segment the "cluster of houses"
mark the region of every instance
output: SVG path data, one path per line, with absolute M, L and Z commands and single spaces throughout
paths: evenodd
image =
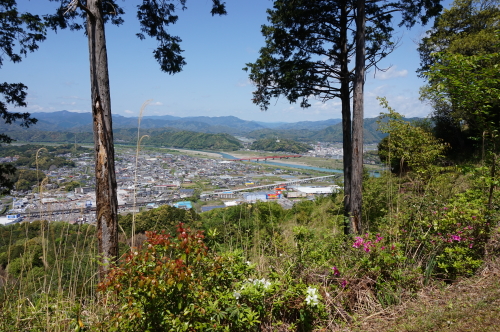
M 292 205 L 287 199 L 311 197 L 322 194 L 329 194 L 338 189 L 333 186 L 321 188 L 295 186 L 274 188 L 266 191 L 252 191 L 242 192 L 244 188 L 248 188 L 259 185 L 262 176 L 271 176 L 293 177 L 300 173 L 296 170 L 293 175 L 282 175 L 282 170 L 270 175 L 262 164 L 245 163 L 214 158 L 200 158 L 184 155 L 175 155 L 162 153 L 142 154 L 136 159 L 135 153 L 122 153 L 116 155 L 115 170 L 118 188 L 118 205 L 137 203 L 152 209 L 168 202 L 179 208 L 189 209 L 194 207 L 188 198 L 195 196 L 195 191 L 192 187 L 203 182 L 209 189 L 198 198 L 205 201 L 212 200 L 225 201 L 224 206 L 257 201 L 276 200 L 285 205 Z M 46 173 L 48 180 L 42 193 L 30 192 L 17 192 L 11 213 L 23 213 L 30 211 L 68 209 L 95 207 L 95 182 L 93 157 L 88 153 L 71 159 L 75 162 L 75 168 L 63 167 L 51 170 Z M 63 185 L 72 181 L 78 181 L 82 185 L 67 193 Z M 216 207 L 203 206 L 202 212 Z
M 243 203 L 254 203 L 260 201 L 276 201 L 286 209 L 293 207 L 293 201 L 290 199 L 313 199 L 319 196 L 330 195 L 339 191 L 341 189 L 338 185 L 322 186 L 288 186 L 277 184 L 273 190 L 247 192 L 243 191 L 233 191 L 229 190 L 223 191 L 215 191 L 212 195 L 218 199 L 223 201 L 225 205 L 207 205 L 201 207 L 201 211 L 204 212 L 218 208 L 222 208 Z M 201 196 L 202 199 L 206 198 L 207 194 Z

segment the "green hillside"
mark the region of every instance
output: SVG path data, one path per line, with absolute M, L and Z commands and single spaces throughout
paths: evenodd
M 181 131 L 174 129 L 145 129 L 141 131 L 141 135 L 148 135 L 149 139 L 144 139 L 142 143 L 147 145 L 164 146 L 179 148 L 210 150 L 236 150 L 242 147 L 240 141 L 228 134 L 213 134 L 188 131 Z M 5 133 L 19 142 L 71 143 L 75 142 L 80 143 L 93 144 L 93 134 L 90 132 L 76 133 L 65 132 L 28 130 L 24 129 L 18 129 L 12 126 L 13 130 Z M 129 129 L 117 129 L 113 131 L 115 143 L 131 144 L 135 145 L 137 140 L 137 128 L 131 128 Z
M 190 132 L 185 131 L 175 132 L 155 131 L 151 133 L 150 138 L 145 144 L 159 145 L 177 148 L 213 150 L 227 150 L 231 151 L 240 149 L 242 145 L 239 140 L 228 134 L 214 134 Z
M 254 142 L 250 147 L 251 150 L 256 150 L 278 152 L 303 153 L 304 153 L 311 149 L 311 146 L 307 144 L 301 143 L 291 140 L 285 139 L 267 138 L 265 139 L 261 139 Z

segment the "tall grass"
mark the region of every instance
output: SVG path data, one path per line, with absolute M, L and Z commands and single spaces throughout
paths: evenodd
M 132 228 L 131 237 L 131 248 L 135 246 L 135 227 L 136 205 L 136 195 L 137 179 L 138 163 L 140 147 L 141 142 L 143 138 L 148 137 L 148 135 L 140 136 L 140 126 L 144 111 L 147 106 L 152 100 L 146 100 L 141 107 L 139 114 L 138 120 L 137 139 L 137 143 L 135 161 L 134 181 L 133 202 Z
M 95 228 L 89 225 L 73 225 L 63 222 L 36 221 L 31 224 L 27 222 L 0 228 L 2 239 L 9 239 L 8 243 L 1 243 L 0 248 L 8 254 L 6 258 L 7 269 L 1 279 L 0 286 L 0 330 L 5 331 L 35 330 L 56 331 L 67 331 L 71 324 L 72 310 L 77 306 L 83 307 L 88 310 L 96 305 L 95 291 L 97 282 L 97 270 Z
M 51 222 L 51 209 L 50 204 L 43 210 L 44 189 L 49 180 L 46 176 L 41 182 L 38 178 L 38 191 L 40 200 L 39 217 L 48 216 L 49 220 L 39 220 L 31 223 L 25 222 L 0 228 L 0 247 L 3 253 L 1 265 L 7 265 L 7 270 L 0 273 L 0 331 L 26 331 L 30 330 L 51 331 L 67 331 L 80 325 L 75 317 L 76 311 L 81 310 L 96 312 L 97 305 L 95 293 L 97 281 L 97 258 L 95 235 L 95 227 L 88 225 L 72 225 L 66 222 Z M 46 148 L 40 148 L 36 154 L 37 177 L 39 175 L 38 162 L 39 154 Z

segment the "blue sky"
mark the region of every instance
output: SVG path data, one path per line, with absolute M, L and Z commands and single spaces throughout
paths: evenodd
M 170 32 L 181 37 L 183 41 L 181 45 L 187 64 L 181 73 L 170 75 L 161 72 L 152 52 L 157 43 L 152 40 L 141 41 L 134 35 L 140 30 L 135 15 L 137 1 L 127 0 L 120 3 L 125 10 L 125 24 L 119 27 L 108 25 L 106 31 L 112 103 L 112 113 L 127 116 L 137 116 L 143 102 L 149 99 L 153 100 L 143 115 L 206 116 L 235 116 L 242 119 L 269 122 L 284 122 L 311 121 L 341 118 L 340 103 L 335 100 L 325 103 L 313 100 L 311 108 L 303 109 L 282 99 L 275 101 L 267 112 L 263 112 L 251 102 L 253 87 L 243 69 L 246 63 L 255 61 L 264 42 L 259 28 L 266 23 L 266 9 L 272 6 L 272 0 L 227 0 L 228 16 L 210 16 L 211 0 L 187 0 L 187 11 L 179 12 L 179 21 L 171 27 Z M 51 32 L 36 52 L 29 54 L 21 63 L 13 64 L 6 61 L 0 70 L 2 81 L 25 83 L 28 87 L 27 112 L 51 112 L 63 110 L 79 112 L 90 112 L 90 93 L 87 39 L 82 32 L 60 31 L 56 34 Z M 397 50 L 382 61 L 379 67 L 391 68 L 386 72 L 368 73 L 365 88 L 365 117 L 376 117 L 382 110 L 376 100 L 376 96 L 385 96 L 393 108 L 407 116 L 428 116 L 430 108 L 418 100 L 419 88 L 425 83 L 415 75 L 419 64 L 417 41 L 430 27 L 415 26 L 412 30 L 397 29 L 396 37 L 401 37 L 401 44 Z M 55 5 L 47 0 L 18 0 L 20 10 L 25 10 L 41 14 L 49 12 Z

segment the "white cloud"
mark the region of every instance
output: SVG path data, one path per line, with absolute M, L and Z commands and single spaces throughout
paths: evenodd
M 76 110 L 68 110 L 68 112 L 83 113 L 87 113 L 90 111 L 86 110 L 80 110 L 74 109 Z
M 63 99 L 79 100 L 88 100 L 88 98 L 83 98 L 78 96 L 72 95 L 74 96 L 62 96 L 58 98 Z
M 33 113 L 38 112 L 53 112 L 57 110 L 53 107 L 44 107 L 40 105 L 36 104 L 27 104 L 29 105 L 25 108 L 16 108 L 18 109 L 14 111 L 16 112 L 20 112 L 18 111 L 25 112 Z
M 322 109 L 321 110 L 333 112 L 341 108 L 342 103 L 341 102 L 339 99 L 335 99 L 325 102 L 318 101 L 314 103 L 313 103 L 311 107 L 318 109 Z
M 154 103 L 150 103 L 149 105 L 154 106 L 161 106 L 164 104 L 161 102 L 152 102 Z
M 393 66 L 391 67 L 385 71 L 377 71 L 375 75 L 375 78 L 379 80 L 386 80 L 394 78 L 403 77 L 407 77 L 409 71 L 405 69 L 397 71 L 397 66 Z
M 384 85 L 376 87 L 372 90 L 366 92 L 365 97 L 365 118 L 370 118 L 378 116 L 382 112 L 386 112 L 386 110 L 379 105 L 379 101 L 375 97 L 385 97 L 389 103 L 390 107 L 406 117 L 426 117 L 430 114 L 432 110 L 428 104 L 422 103 L 419 99 L 418 93 L 410 90 L 395 91 L 395 87 L 388 85 Z
M 252 85 L 252 81 L 249 79 L 245 79 L 247 80 L 241 80 L 236 83 L 236 86 L 239 87 L 245 87 L 251 85 Z
M 130 110 L 125 110 L 124 113 L 129 114 L 133 114 L 134 112 Z

